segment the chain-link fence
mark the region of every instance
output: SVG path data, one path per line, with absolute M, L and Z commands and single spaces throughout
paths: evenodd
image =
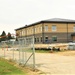
M 33 67 L 31 68 L 35 69 L 35 55 L 34 42 L 34 38 L 32 37 L 28 37 L 24 38 L 19 38 L 18 41 L 2 41 L 0 44 L 0 56 L 6 58 L 4 59 L 9 59 L 13 60 L 18 63 L 23 65 L 26 66 Z

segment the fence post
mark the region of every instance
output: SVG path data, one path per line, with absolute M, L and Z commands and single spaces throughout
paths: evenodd
M 18 41 L 19 43 L 19 65 L 20 63 L 20 41 Z
M 14 42 L 12 42 L 13 50 L 13 61 L 14 59 Z
M 24 39 L 22 39 L 22 61 L 24 65 Z
M 33 41 L 33 69 L 35 72 L 35 53 L 34 42 L 34 35 L 32 39 L 33 39 L 32 43 Z
M 5 54 L 5 48 L 4 51 L 4 59 L 6 55 L 5 56 L 6 52 Z

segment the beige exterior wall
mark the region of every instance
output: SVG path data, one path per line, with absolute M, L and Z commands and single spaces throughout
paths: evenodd
M 67 32 L 67 23 L 44 23 L 44 27 L 46 25 L 48 25 L 48 31 L 43 30 L 45 31 L 43 32 L 52 32 L 63 33 Z M 75 24 L 68 24 L 68 32 L 74 32 L 73 26 L 74 28 Z M 56 31 L 52 31 L 52 25 L 55 25 L 56 27 Z
M 42 33 L 42 24 L 37 24 L 39 25 L 35 25 L 34 28 L 35 34 Z M 36 29 L 36 30 L 35 31 L 35 29 Z
M 19 34 L 19 36 L 27 36 L 25 35 L 29 36 L 27 35 L 33 35 L 35 30 L 35 34 L 42 33 L 42 24 L 37 24 L 39 25 L 32 26 L 18 30 L 17 29 L 16 34 Z
M 74 28 L 75 24 L 68 24 L 68 32 L 75 32 Z
M 27 35 L 33 35 L 33 26 L 26 28 L 27 32 Z
M 67 27 L 66 24 L 58 23 L 44 23 L 44 27 L 46 25 L 48 25 L 48 31 L 44 31 L 47 32 L 63 32 L 63 33 L 67 31 Z M 52 31 L 52 26 L 55 25 L 56 27 L 56 31 Z
M 29 36 L 27 35 L 33 35 L 35 30 L 35 34 L 37 34 L 42 33 L 42 29 L 43 31 L 42 26 L 43 24 L 45 34 L 47 32 L 48 33 L 52 32 L 50 33 L 54 32 L 52 33 L 66 33 L 67 31 L 69 32 L 67 33 L 72 32 L 70 33 L 75 32 L 73 28 L 75 25 L 75 24 L 69 24 L 68 22 L 68 26 L 67 28 L 67 23 L 46 23 L 42 24 L 43 23 L 39 24 L 25 28 L 21 29 L 16 31 L 17 34 L 19 34 L 19 36 L 27 36 L 25 35 Z M 55 25 L 56 27 L 56 31 L 52 31 L 52 26 Z M 45 31 L 45 26 L 48 26 L 48 31 Z M 68 27 L 68 30 L 67 29 Z

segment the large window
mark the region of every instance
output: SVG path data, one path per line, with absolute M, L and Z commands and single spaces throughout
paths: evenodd
M 41 43 L 42 41 L 42 36 L 40 39 Z
M 52 41 L 57 41 L 57 37 L 55 36 L 53 36 L 52 39 Z
M 37 36 L 37 42 L 39 42 L 39 38 Z
M 45 42 L 48 43 L 49 42 L 48 37 L 47 35 L 45 38 Z
M 35 37 L 35 41 L 36 43 L 36 39 Z
M 35 38 L 35 42 L 39 42 L 39 38 L 37 38 L 39 37 Z
M 75 30 L 75 25 L 73 28 L 74 32 Z
M 52 31 L 56 31 L 57 29 L 56 25 L 52 25 Z
M 48 27 L 49 26 L 45 25 L 45 31 L 48 31 Z

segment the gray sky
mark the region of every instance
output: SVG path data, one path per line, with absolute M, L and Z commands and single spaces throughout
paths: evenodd
M 15 33 L 14 29 L 21 27 L 27 24 L 29 24 L 42 20 L 53 18 L 61 18 L 70 19 L 74 19 L 75 21 L 75 0 L 0 0 L 0 34 L 1 34 L 3 30 L 7 33 L 9 32 L 14 33 Z

